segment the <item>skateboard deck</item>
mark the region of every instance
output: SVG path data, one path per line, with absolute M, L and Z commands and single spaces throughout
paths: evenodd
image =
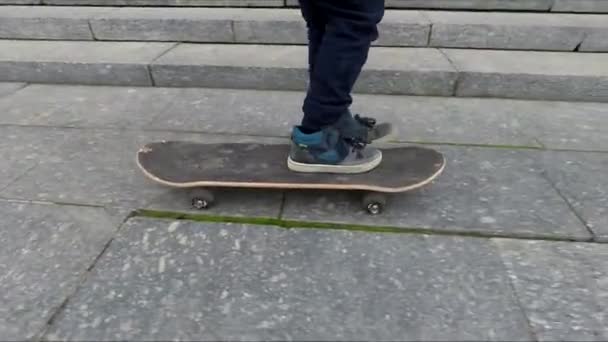
M 352 190 L 360 190 L 375 193 L 374 198 L 365 197 L 365 204 L 375 203 L 382 209 L 386 200 L 377 193 L 396 193 L 410 191 L 424 186 L 432 181 L 443 171 L 445 164 L 444 156 L 435 150 L 421 147 L 400 147 L 383 149 L 383 161 L 377 168 L 366 173 L 358 174 L 302 173 L 290 171 L 287 166 L 287 157 L 290 145 L 243 143 L 207 144 L 181 141 L 163 141 L 146 144 L 137 154 L 137 164 L 146 176 L 154 181 L 170 187 L 185 188 L 220 188 L 225 187 L 248 188 Z M 202 197 L 192 199 L 195 207 L 205 207 L 213 201 L 212 194 L 206 191 Z

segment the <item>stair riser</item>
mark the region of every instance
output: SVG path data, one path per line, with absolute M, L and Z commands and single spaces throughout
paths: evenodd
M 180 87 L 215 87 L 276 90 L 305 90 L 307 81 L 306 48 L 297 46 L 215 45 L 154 43 L 0 41 L 0 81 L 118 85 L 130 85 Z M 355 90 L 361 93 L 448 96 L 461 96 L 561 100 L 608 101 L 608 59 L 602 54 L 521 52 L 416 48 L 374 48 Z

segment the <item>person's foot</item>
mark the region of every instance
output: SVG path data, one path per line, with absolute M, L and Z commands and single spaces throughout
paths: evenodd
M 377 123 L 375 119 L 372 118 L 362 117 L 358 115 L 352 116 L 350 112 L 343 114 L 340 118 L 333 126 L 340 132 L 343 137 L 357 140 L 365 142 L 366 144 L 370 144 L 374 142 L 381 142 L 386 141 L 393 137 L 395 133 L 395 130 L 393 125 L 389 123 Z
M 346 139 L 340 135 L 338 130 L 331 128 L 326 128 L 320 131 L 312 133 L 305 133 L 298 127 L 294 127 L 292 136 L 291 150 L 288 159 L 288 168 L 293 171 L 311 173 L 342 173 L 347 174 L 364 173 L 374 169 L 382 162 L 382 155 L 381 151 L 375 148 L 368 146 L 364 143 L 353 139 Z

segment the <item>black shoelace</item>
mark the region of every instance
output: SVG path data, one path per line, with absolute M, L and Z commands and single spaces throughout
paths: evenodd
M 359 138 L 346 138 L 345 140 L 347 144 L 351 147 L 351 151 L 355 153 L 356 153 L 357 157 L 360 158 L 362 157 L 362 152 L 368 144 L 363 140 Z

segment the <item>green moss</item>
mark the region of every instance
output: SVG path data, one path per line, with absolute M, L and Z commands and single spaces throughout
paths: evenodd
M 247 217 L 225 216 L 201 214 L 182 213 L 163 211 L 142 209 L 137 211 L 135 216 L 164 219 L 185 220 L 210 223 L 227 223 L 269 226 L 286 229 L 314 229 L 339 230 L 378 233 L 410 234 L 427 235 L 456 236 L 478 238 L 494 238 L 527 239 L 554 241 L 579 241 L 579 240 L 553 236 L 543 235 L 511 235 L 503 233 L 494 233 L 475 231 L 433 229 L 405 227 L 385 226 L 376 226 L 356 224 L 346 224 L 326 222 L 317 222 L 290 220 L 285 220 L 276 218 L 262 217 Z

